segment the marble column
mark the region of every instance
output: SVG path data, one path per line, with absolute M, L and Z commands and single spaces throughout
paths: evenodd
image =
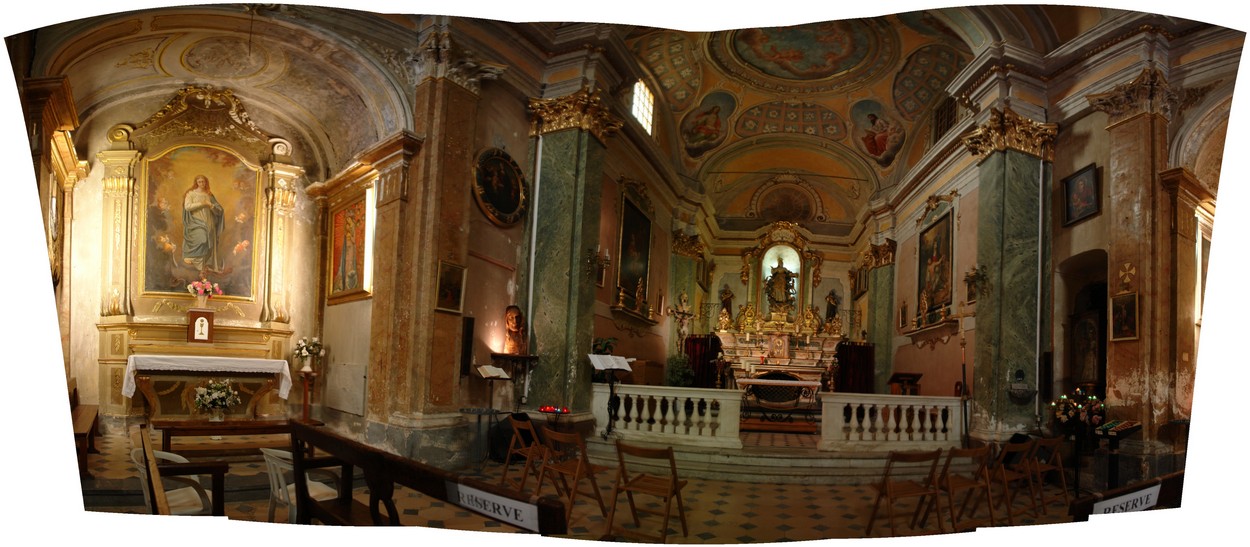
M 1039 309 L 1039 291 L 1045 282 L 1042 260 L 1047 254 L 1048 235 L 1038 227 L 1046 212 L 1040 189 L 1049 185 L 1056 127 L 1024 118 L 1009 109 L 989 111 L 988 120 L 964 137 L 964 143 L 978 160 L 979 184 L 977 238 L 977 263 L 986 270 L 988 291 L 978 298 L 976 315 L 975 364 L 972 376 L 971 436 L 981 440 L 1003 441 L 1015 433 L 1036 431 L 1038 424 L 1037 378 L 1045 316 Z
M 1165 430 L 1174 416 L 1174 384 L 1178 367 L 1192 368 L 1194 356 L 1193 297 L 1180 285 L 1184 280 L 1192 293 L 1195 281 L 1194 237 L 1196 200 L 1192 189 L 1200 189 L 1175 172 L 1163 178 L 1168 150 L 1168 124 L 1182 97 L 1156 68 L 1143 69 L 1135 79 L 1106 93 L 1088 96 L 1091 106 L 1108 114 L 1109 160 L 1105 178 L 1108 190 L 1106 212 L 1110 217 L 1108 240 L 1109 297 L 1136 295 L 1138 316 L 1135 337 L 1112 335 L 1107 354 L 1107 418 L 1142 422 L 1142 430 L 1121 443 L 1121 482 L 1168 472 L 1173 469 L 1173 448 L 1167 443 Z
M 607 140 L 622 124 L 611 115 L 596 93 L 584 89 L 567 96 L 551 99 L 532 99 L 534 149 L 540 160 L 535 174 L 534 209 L 537 237 L 529 255 L 533 263 L 531 315 L 531 353 L 540 357 L 531 373 L 527 407 L 546 405 L 566 406 L 575 412 L 589 410 L 591 390 L 591 368 L 586 357 L 590 352 L 593 332 L 594 272 L 587 273 L 586 264 L 599 239 L 603 168 Z
M 865 328 L 868 332 L 868 339 L 877 349 L 874 353 L 874 393 L 889 393 L 888 381 L 893 369 L 893 354 L 888 348 L 892 348 L 895 329 L 894 291 L 895 281 L 895 258 L 896 243 L 892 240 L 886 240 L 883 244 L 871 246 L 870 270 L 868 276 L 868 309 Z M 858 333 L 847 333 L 853 340 Z

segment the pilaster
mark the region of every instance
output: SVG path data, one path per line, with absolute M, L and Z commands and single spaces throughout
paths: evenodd
M 1008 109 L 1002 110 L 990 109 L 986 121 L 963 138 L 965 146 L 979 159 L 977 263 L 986 271 L 988 291 L 978 297 L 973 382 L 972 436 L 984 440 L 1004 440 L 1014 433 L 1032 431 L 1037 425 L 1038 402 L 1036 396 L 1038 370 L 1046 315 L 1038 309 L 1043 280 L 1048 236 L 1039 228 L 1046 206 L 1041 189 L 1049 185 L 1056 124 L 1035 122 Z
M 100 313 L 102 317 L 133 315 L 131 296 L 134 292 L 131 263 L 133 259 L 131 242 L 138 227 L 135 217 L 137 207 L 136 182 L 136 171 L 141 155 L 138 151 L 128 149 L 100 151 L 96 157 L 104 166 L 104 175 L 102 180 L 103 200 L 101 255 L 102 259 Z M 120 126 L 112 129 L 108 135 L 112 143 L 125 143 L 129 136 L 129 128 Z
M 260 318 L 262 322 L 289 322 L 290 318 L 286 286 L 287 266 L 290 247 L 288 241 L 295 201 L 295 183 L 303 174 L 303 169 L 294 165 L 275 161 L 263 165 L 265 205 L 268 222 L 266 229 L 268 239 L 267 248 L 267 274 L 263 278 L 269 283 L 265 289 Z M 290 145 L 283 140 L 273 143 L 275 156 L 281 158 L 289 157 Z
M 541 159 L 534 177 L 541 185 L 532 214 L 536 215 L 534 229 L 540 234 L 529 254 L 532 264 L 535 301 L 531 302 L 532 352 L 540 357 L 533 369 L 528 400 L 532 404 L 566 405 L 575 411 L 589 410 L 591 374 L 585 355 L 591 351 L 595 281 L 592 276 L 584 274 L 585 254 L 599 239 L 603 168 L 606 147 L 605 140 L 619 130 L 621 122 L 613 117 L 595 92 L 584 89 L 566 96 L 552 99 L 530 99 L 532 113 L 531 135 L 536 139 L 535 150 Z

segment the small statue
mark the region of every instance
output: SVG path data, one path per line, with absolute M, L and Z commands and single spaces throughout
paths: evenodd
M 719 314 L 718 325 L 718 330 L 723 332 L 729 330 L 732 326 L 732 320 L 728 308 L 722 308 Z
M 838 313 L 839 300 L 835 290 L 831 289 L 827 296 L 825 297 L 826 307 L 825 320 L 829 321 L 836 317 Z
M 645 287 L 641 278 L 639 279 L 635 291 L 635 303 L 637 311 L 642 312 L 647 309 Z
M 735 295 L 729 288 L 728 284 L 725 283 L 719 294 L 722 309 L 727 311 L 732 309 L 732 301 Z
M 506 334 L 504 344 L 504 353 L 516 355 L 525 354 L 526 347 L 525 322 L 523 315 L 519 307 L 515 305 L 511 305 L 506 308 L 505 315 L 505 322 Z

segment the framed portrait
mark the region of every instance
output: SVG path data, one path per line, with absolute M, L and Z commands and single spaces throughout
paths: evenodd
M 330 229 L 329 250 L 326 254 L 328 262 L 327 266 L 328 278 L 327 304 L 332 305 L 369 297 L 370 293 L 365 288 L 365 276 L 366 224 L 366 196 L 362 194 L 356 198 L 350 199 L 334 208 L 330 211 Z
M 526 205 L 526 190 L 524 176 L 518 164 L 503 150 L 492 148 L 479 155 L 474 171 L 473 195 L 478 206 L 490 221 L 499 227 L 509 227 L 514 225 L 523 217 Z
M 186 287 L 189 282 L 203 278 L 219 285 L 225 298 L 251 299 L 254 295 L 257 229 L 257 215 L 260 210 L 259 167 L 251 166 L 232 151 L 208 145 L 187 145 L 173 148 L 144 162 L 145 183 L 142 189 L 143 215 L 141 228 L 144 232 L 140 275 L 144 293 L 169 293 L 189 297 Z
M 860 266 L 853 271 L 852 284 L 852 298 L 857 299 L 864 295 L 868 289 L 868 268 L 865 266 Z
M 458 314 L 462 313 L 463 308 L 464 288 L 466 273 L 466 267 L 445 261 L 440 261 L 439 265 L 437 297 L 435 310 Z
M 1062 180 L 1064 213 L 1064 226 L 1075 224 L 1096 215 L 1100 212 L 1100 191 L 1096 165 L 1090 164 Z
M 1115 341 L 1138 340 L 1138 293 L 1123 293 L 1111 297 L 1110 306 L 1110 340 Z
M 949 209 L 921 231 L 919 241 L 918 301 L 928 305 L 917 305 L 917 312 L 923 314 L 938 310 L 950 305 L 953 299 L 952 278 L 952 247 L 951 242 L 952 228 L 951 215 Z
M 626 309 L 635 309 L 639 306 L 638 297 L 641 292 L 642 300 L 646 300 L 647 285 L 649 278 L 649 252 L 651 244 L 651 220 L 632 199 L 625 197 L 622 202 L 619 248 L 618 255 L 620 259 L 617 275 L 617 288 L 621 296 L 619 304 Z

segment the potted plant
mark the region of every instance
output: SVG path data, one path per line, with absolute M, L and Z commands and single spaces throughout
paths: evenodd
M 689 364 L 689 357 L 683 353 L 679 353 L 670 356 L 667 360 L 667 365 L 665 371 L 665 385 L 676 387 L 691 387 L 694 383 L 694 373 Z

